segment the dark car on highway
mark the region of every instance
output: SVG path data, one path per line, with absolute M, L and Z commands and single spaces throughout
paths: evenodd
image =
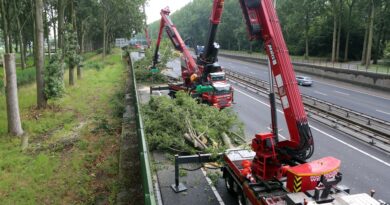
M 296 78 L 298 85 L 308 86 L 312 86 L 313 82 L 313 81 L 310 77 L 302 76 L 297 76 Z

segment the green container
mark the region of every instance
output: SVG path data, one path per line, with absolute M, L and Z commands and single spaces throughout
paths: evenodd
M 196 88 L 196 92 L 199 93 L 212 92 L 214 90 L 212 86 L 209 85 L 205 86 L 202 85 L 198 85 Z
M 155 73 L 159 72 L 159 69 L 157 67 L 153 67 L 150 69 L 151 73 Z

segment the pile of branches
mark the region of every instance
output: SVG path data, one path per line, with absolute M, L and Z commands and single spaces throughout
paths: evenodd
M 166 76 L 161 73 L 161 71 L 167 68 L 167 62 L 173 58 L 174 57 L 178 57 L 172 52 L 172 48 L 167 40 L 163 40 L 160 45 L 159 54 L 159 63 L 157 64 L 157 68 L 159 71 L 155 73 L 151 72 L 151 68 L 154 54 L 154 50 L 151 48 L 145 50 L 145 56 L 141 59 L 137 61 L 134 63 L 135 71 L 137 82 L 144 83 L 164 83 L 168 82 L 168 80 Z
M 239 136 L 243 136 L 243 125 L 236 114 L 230 109 L 219 110 L 210 106 L 198 103 L 186 93 L 182 92 L 178 92 L 175 99 L 171 99 L 165 96 L 156 97 L 152 97 L 148 104 L 143 107 L 143 112 L 145 131 L 148 141 L 151 150 L 158 150 L 171 151 L 175 153 L 193 153 L 201 151 L 212 153 L 220 152 L 237 144 L 243 144 L 243 139 Z

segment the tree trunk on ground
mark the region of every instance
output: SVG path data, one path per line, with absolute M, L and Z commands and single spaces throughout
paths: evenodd
M 369 68 L 371 61 L 372 41 L 373 43 L 373 32 L 374 22 L 375 8 L 373 0 L 372 0 L 371 7 L 369 26 L 369 31 L 367 47 L 366 65 L 366 71 Z
M 338 14 L 338 28 L 337 37 L 336 54 L 336 61 L 339 61 L 340 47 L 341 41 L 340 43 L 341 37 L 342 20 L 343 6 L 343 1 L 341 0 L 339 2 L 340 5 Z
M 13 54 L 5 54 L 4 57 L 4 64 L 6 76 L 6 92 L 7 112 L 8 128 L 8 132 L 15 136 L 19 136 L 23 134 L 23 133 L 19 111 L 18 95 L 17 84 L 16 74 L 15 55 Z
M 18 15 L 16 15 L 16 22 L 18 33 L 19 42 L 20 46 L 20 50 L 21 64 L 21 68 L 25 70 L 26 64 L 24 49 L 24 42 L 22 34 L 22 29 L 20 24 L 20 20 Z M 14 3 L 14 7 L 15 11 L 17 10 L 16 1 L 17 0 L 14 0 L 13 3 Z
M 8 32 L 8 24 L 6 16 L 7 16 L 7 9 L 5 7 L 4 0 L 0 0 L 1 5 L 1 14 L 3 21 L 3 33 L 4 43 L 5 53 L 9 53 L 10 51 L 9 33 Z
M 70 66 L 69 67 L 69 86 L 73 86 L 74 84 L 74 67 Z
M 335 62 L 336 58 L 336 51 L 337 35 L 337 5 L 336 0 L 333 0 L 333 35 L 332 48 L 332 52 L 331 61 L 334 62 Z
M 35 3 L 35 15 L 36 43 L 36 64 L 36 72 L 37 94 L 37 105 L 38 109 L 45 108 L 47 104 L 47 100 L 45 95 L 44 92 L 44 40 L 43 19 L 43 1 L 41 0 L 36 0 Z

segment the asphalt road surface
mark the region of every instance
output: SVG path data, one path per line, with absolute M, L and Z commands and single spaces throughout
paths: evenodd
M 310 76 L 314 81 L 313 86 L 309 87 L 300 86 L 301 93 L 350 109 L 356 111 L 384 120 L 390 121 L 390 93 L 384 93 L 378 94 L 374 91 L 365 89 L 361 89 L 358 87 L 345 85 L 336 81 L 332 81 L 314 76 Z M 268 69 L 266 65 L 241 61 L 224 57 L 219 57 L 219 64 L 225 68 L 248 75 L 263 80 L 268 81 Z M 306 73 L 301 75 L 309 76 Z
M 371 189 L 375 189 L 376 193 L 375 197 L 386 201 L 390 201 L 389 189 L 390 179 L 390 155 L 361 142 L 320 123 L 310 119 L 311 130 L 314 136 L 315 146 L 315 151 L 313 157 L 308 160 L 313 160 L 328 156 L 332 156 L 341 160 L 341 171 L 343 174 L 342 184 L 349 186 L 351 189 L 351 193 L 368 193 Z M 233 108 L 238 114 L 240 118 L 244 123 L 246 127 L 246 137 L 248 140 L 254 137 L 254 133 L 265 132 L 269 132 L 268 128 L 271 122 L 270 115 L 270 109 L 268 105 L 268 99 L 264 98 L 244 89 L 239 86 L 235 86 L 235 104 Z M 277 117 L 280 131 L 280 141 L 289 137 L 287 128 L 282 111 L 279 109 Z
M 375 198 L 390 202 L 390 154 L 381 151 L 369 145 L 364 143 L 313 120 L 309 119 L 315 143 L 315 149 L 313 157 L 307 161 L 318 159 L 327 156 L 332 156 L 341 160 L 341 171 L 343 174 L 343 179 L 341 183 L 350 187 L 352 194 L 361 193 L 368 193 L 373 188 L 376 192 Z M 302 92 L 306 94 L 355 110 L 369 114 L 376 117 L 390 121 L 390 98 L 376 95 L 372 93 L 367 93 L 341 86 L 335 86 L 328 83 L 324 79 L 319 80 L 315 79 L 315 83 L 313 87 L 300 87 Z M 268 105 L 268 99 L 251 92 L 235 84 L 235 104 L 233 108 L 245 125 L 246 138 L 249 140 L 253 138 L 255 133 L 264 132 L 269 132 L 270 118 L 270 109 Z M 248 75 L 255 76 L 263 80 L 268 80 L 268 76 L 267 67 L 257 64 L 228 59 L 221 57 L 219 59 L 221 65 L 230 69 L 244 73 Z M 225 204 L 230 205 L 236 204 L 234 198 L 227 193 L 222 180 L 219 180 L 216 187 Z M 287 128 L 283 114 L 279 109 L 277 117 L 280 131 L 280 141 L 289 137 Z M 172 72 L 179 74 L 181 69 L 177 60 L 170 64 L 173 68 Z

